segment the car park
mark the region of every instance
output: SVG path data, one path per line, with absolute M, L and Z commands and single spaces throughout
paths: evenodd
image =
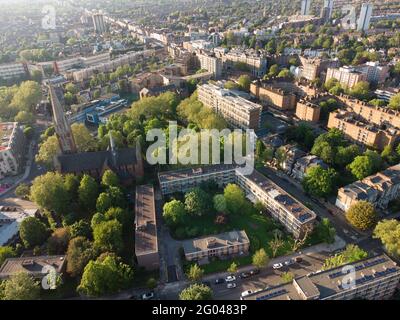
M 215 284 L 221 284 L 225 282 L 225 279 L 221 278 L 219 278 L 215 280 Z
M 225 280 L 227 282 L 232 282 L 236 280 L 236 277 L 232 275 L 230 275 L 226 277 Z
M 230 289 L 236 288 L 236 283 L 232 282 L 228 283 L 227 284 L 227 288 Z
M 283 267 L 284 265 L 281 263 L 275 263 L 277 264 L 273 264 L 273 269 L 279 269 Z

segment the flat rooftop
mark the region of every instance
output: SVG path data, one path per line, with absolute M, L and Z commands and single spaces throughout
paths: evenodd
M 55 256 L 36 256 L 30 257 L 10 258 L 6 259 L 2 266 L 0 268 L 0 278 L 6 278 L 18 272 L 26 272 L 34 276 L 41 276 L 43 273 L 43 268 L 47 266 L 54 267 L 58 273 L 61 273 L 66 260 L 64 255 L 57 255 Z
M 294 198 L 281 188 L 269 179 L 256 170 L 253 170 L 252 174 L 244 176 L 249 180 L 260 188 L 265 192 L 278 203 L 283 208 L 287 211 L 293 216 L 302 224 L 310 221 L 316 218 L 316 214 L 300 202 Z
M 147 254 L 153 252 L 158 252 L 157 230 L 156 215 L 154 193 L 154 189 L 152 185 L 141 185 L 136 187 L 135 216 L 135 252 L 137 256 Z
M 338 267 L 311 275 L 297 278 L 295 280 L 300 289 L 303 293 L 307 293 L 306 296 L 314 296 L 319 293 L 319 299 L 327 299 L 332 296 L 351 289 L 346 288 L 342 286 L 341 281 L 345 275 L 342 271 L 343 266 Z M 386 255 L 384 254 L 362 260 L 351 264 L 355 269 L 355 282 L 356 286 L 365 284 L 371 282 L 396 274 L 400 274 L 400 267 Z M 291 283 L 280 285 L 252 294 L 244 298 L 246 300 L 301 300 L 305 299 L 300 294 L 298 289 Z
M 243 230 L 239 231 L 236 230 L 232 231 L 215 235 L 186 240 L 183 242 L 183 246 L 185 254 L 189 254 L 214 249 L 223 248 L 227 246 L 232 246 L 244 244 L 249 242 L 246 232 Z
M 198 176 L 215 173 L 222 172 L 230 170 L 234 170 L 236 166 L 232 164 L 219 164 L 215 165 L 212 165 L 194 168 L 185 169 L 173 171 L 161 172 L 158 174 L 160 183 L 164 183 L 172 181 L 179 180 L 189 179 L 193 177 Z

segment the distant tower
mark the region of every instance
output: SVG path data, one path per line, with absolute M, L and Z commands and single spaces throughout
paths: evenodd
M 96 13 L 92 15 L 93 24 L 95 32 L 101 34 L 105 32 L 106 32 L 106 25 L 104 19 L 104 15 L 99 13 Z
M 370 20 L 372 15 L 373 5 L 368 3 L 363 3 L 362 5 L 360 14 L 357 25 L 357 30 L 360 31 L 365 31 L 369 29 Z
M 59 145 L 62 153 L 64 154 L 73 153 L 77 153 L 76 145 L 72 133 L 71 128 L 64 114 L 64 110 L 60 103 L 55 91 L 52 85 L 48 85 L 49 89 L 52 107 L 54 123 L 56 135 L 58 139 Z
M 332 17 L 333 7 L 333 1 L 335 0 L 324 0 L 324 4 L 321 10 L 321 18 L 325 18 L 324 19 L 325 22 L 329 21 Z
M 308 15 L 310 14 L 310 10 L 311 0 L 302 0 L 301 3 L 301 10 L 300 15 Z

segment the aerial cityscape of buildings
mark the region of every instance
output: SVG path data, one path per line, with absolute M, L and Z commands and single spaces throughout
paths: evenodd
M 0 300 L 72 299 L 189 300 L 257 300 L 399 300 L 400 291 L 400 1 L 357 0 L 235 1 L 187 0 L 49 1 L 45 11 L 41 0 L 5 2 L 0 15 Z M 204 136 L 211 131 L 217 136 Z

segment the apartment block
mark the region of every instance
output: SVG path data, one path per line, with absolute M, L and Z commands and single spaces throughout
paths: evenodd
M 296 106 L 296 95 L 292 91 L 288 90 L 284 87 L 277 85 L 268 84 L 264 84 L 260 82 L 252 82 L 250 88 L 250 92 L 255 96 L 262 102 L 270 106 L 283 110 L 293 110 Z
M 390 299 L 393 295 L 399 283 L 400 277 L 400 267 L 392 260 L 387 255 L 383 254 L 369 258 L 347 265 L 350 268 L 354 268 L 355 274 L 351 276 L 342 266 L 324 271 L 301 277 L 296 278 L 290 283 L 273 286 L 264 290 L 246 296 L 243 300 L 255 300 L 259 301 L 268 300 L 381 300 Z M 348 278 L 352 283 L 345 282 Z
M 0 79 L 3 80 L 7 80 L 21 77 L 25 77 L 29 75 L 28 66 L 24 63 L 8 63 L 6 64 L 1 64 L 0 67 Z
M 308 58 L 300 55 L 300 60 L 301 64 L 300 69 L 301 70 L 300 75 L 307 80 L 312 81 L 318 78 L 323 78 L 323 76 L 327 71 L 328 68 L 335 68 L 339 66 L 339 60 L 335 60 L 318 58 Z
M 277 185 L 256 170 L 253 170 L 253 173 L 249 175 L 243 175 L 240 171 L 236 170 L 236 182 L 246 193 L 248 198 L 254 202 L 259 201 L 263 203 L 263 204 L 274 219 L 278 220 L 286 229 L 290 233 L 297 238 L 302 237 L 307 233 L 311 232 L 314 226 L 316 214 L 290 195 Z
M 221 77 L 222 73 L 223 66 L 222 64 L 222 60 L 214 56 L 206 54 L 207 53 L 197 53 L 196 55 L 199 60 L 201 70 L 202 69 L 204 69 L 208 71 L 208 72 L 212 72 L 215 78 L 217 79 Z
M 301 99 L 303 100 L 298 101 L 296 107 L 296 117 L 303 121 L 311 122 L 316 123 L 318 122 L 320 118 L 321 108 L 319 105 L 305 99 Z
M 343 132 L 347 138 L 359 144 L 375 148 L 382 151 L 386 145 L 393 145 L 400 135 L 400 131 L 393 127 L 382 127 L 368 121 L 353 112 L 345 110 L 337 110 L 330 113 L 328 123 L 328 128 L 336 128 Z
M 148 270 L 154 270 L 159 268 L 158 238 L 157 233 L 157 221 L 155 208 L 154 189 L 152 185 L 141 185 L 136 187 L 135 214 L 135 253 L 139 266 L 144 267 Z
M 254 50 L 231 49 L 228 53 L 223 55 L 224 67 L 229 70 L 234 68 L 236 63 L 242 63 L 246 65 L 251 73 L 255 77 L 263 77 L 267 70 L 267 61 L 266 57 L 258 53 Z
M 374 94 L 375 93 L 378 99 L 385 100 L 383 101 L 389 102 L 392 97 L 397 94 L 400 93 L 400 88 L 397 88 L 389 87 L 387 88 L 383 88 L 375 90 Z
M 357 68 L 358 71 L 366 75 L 367 81 L 373 83 L 379 84 L 384 83 L 389 76 L 390 75 L 389 73 L 390 69 L 388 65 L 381 65 L 380 66 L 379 61 L 370 61 L 358 67 Z
M 331 78 L 337 79 L 342 86 L 348 88 L 352 88 L 358 83 L 362 81 L 367 81 L 367 76 L 366 74 L 356 70 L 355 68 L 347 66 L 343 67 L 337 68 L 328 68 L 325 83 L 328 82 Z
M 400 164 L 398 164 L 378 173 L 355 182 L 339 189 L 335 205 L 344 211 L 346 211 L 354 204 L 361 200 L 371 202 L 376 208 L 385 209 L 392 200 L 397 199 L 400 195 Z
M 176 192 L 185 192 L 195 187 L 200 186 L 202 182 L 213 181 L 222 187 L 230 183 L 236 183 L 245 191 L 248 198 L 252 201 L 261 201 L 266 207 L 272 216 L 285 226 L 286 229 L 296 237 L 301 237 L 307 232 L 311 231 L 314 225 L 316 214 L 291 196 L 260 173 L 255 170 L 249 175 L 244 175 L 233 165 L 216 165 L 212 166 L 206 166 L 196 169 L 187 169 L 169 172 L 159 173 L 159 179 L 161 190 L 164 195 Z
M 216 235 L 203 237 L 184 241 L 183 246 L 186 261 L 192 261 L 207 260 L 212 257 L 230 257 L 244 255 L 248 253 L 250 245 L 249 238 L 244 230 L 239 231 L 237 230 L 232 231 Z
M 258 129 L 260 125 L 262 106 L 245 99 L 234 91 L 225 89 L 213 84 L 204 84 L 198 87 L 198 100 L 202 102 L 206 106 L 211 108 L 218 114 L 225 118 L 230 125 L 237 128 L 246 129 Z
M 5 122 L 0 124 L 0 135 L 1 139 L 0 152 L 0 179 L 4 178 L 5 176 L 18 174 L 21 170 L 23 166 L 26 153 L 26 139 L 22 129 L 17 122 Z

